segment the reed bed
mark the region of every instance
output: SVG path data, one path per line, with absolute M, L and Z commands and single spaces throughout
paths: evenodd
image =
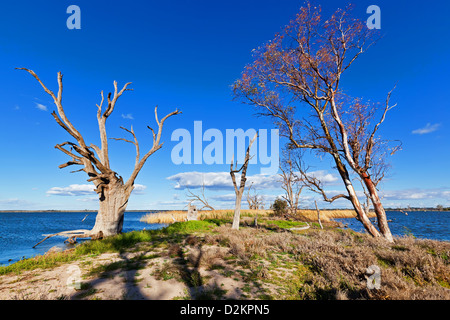
M 350 209 L 343 209 L 341 210 L 320 210 L 320 219 L 323 221 L 330 221 L 334 219 L 349 218 L 355 218 L 357 215 L 355 211 Z M 298 218 L 302 220 L 309 221 L 318 221 L 318 214 L 316 210 L 305 209 L 303 210 L 299 210 L 297 213 Z M 369 212 L 368 217 L 371 218 L 376 217 L 375 212 Z
M 175 222 L 179 222 L 186 221 L 187 217 L 187 211 L 183 211 L 171 211 L 155 213 L 150 213 L 140 218 L 140 222 L 153 223 L 170 224 Z M 207 210 L 203 211 L 198 211 L 198 220 L 213 219 L 232 219 L 234 212 L 233 210 Z M 264 216 L 269 216 L 273 212 L 270 210 L 257 210 L 245 209 L 241 211 L 241 217 L 255 217 L 257 214 L 259 217 Z
M 176 222 L 186 221 L 187 217 L 187 211 L 179 210 L 177 211 L 171 211 L 155 213 L 150 213 L 144 216 L 139 220 L 142 222 L 151 223 L 170 224 Z M 354 210 L 320 210 L 320 217 L 322 221 L 331 221 L 332 219 L 345 218 L 353 218 L 357 216 Z M 226 210 L 217 210 L 209 211 L 211 210 L 199 211 L 198 216 L 198 220 L 213 219 L 232 219 L 234 212 L 233 210 L 228 209 Z M 258 214 L 258 217 L 269 217 L 274 215 L 272 210 L 265 210 L 243 209 L 241 212 L 241 217 L 254 217 Z M 312 210 L 304 209 L 297 212 L 298 219 L 306 221 L 317 221 L 318 216 L 316 210 Z M 370 212 L 369 217 L 375 217 L 374 213 Z

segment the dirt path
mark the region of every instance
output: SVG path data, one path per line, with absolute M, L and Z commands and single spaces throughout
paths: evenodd
M 161 300 L 206 298 L 211 299 L 221 299 L 226 298 L 237 299 L 242 298 L 244 283 L 237 272 L 226 266 L 217 264 L 215 269 L 201 267 L 195 268 L 195 256 L 198 260 L 203 256 L 211 256 L 224 248 L 210 247 L 201 252 L 197 248 L 192 248 L 181 256 L 177 255 L 167 256 L 167 250 L 140 251 L 123 253 L 105 253 L 95 257 L 87 257 L 82 260 L 62 265 L 52 269 L 25 271 L 18 275 L 13 274 L 0 276 L 0 300 L 16 300 L 97 299 L 106 300 L 125 299 L 138 300 L 142 299 Z

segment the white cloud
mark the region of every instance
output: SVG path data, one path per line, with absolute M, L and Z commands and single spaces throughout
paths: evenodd
M 133 194 L 140 195 L 145 194 L 144 190 L 148 187 L 144 186 L 146 185 L 136 184 L 134 185 Z
M 132 114 L 123 114 L 120 116 L 124 119 L 134 120 L 134 118 Z
M 281 186 L 281 177 L 278 175 L 271 175 L 255 174 L 257 175 L 249 176 L 247 177 L 247 181 L 246 185 L 248 186 L 252 185 L 252 188 L 259 189 L 271 189 L 280 188 Z M 238 184 L 240 183 L 240 177 L 239 175 L 236 179 Z M 230 179 L 231 181 L 231 176 Z
M 218 195 L 212 196 L 209 198 L 215 201 L 224 202 L 234 202 L 236 198 L 236 194 L 235 193 L 231 194 Z
M 166 178 L 169 180 L 177 182 L 174 187 L 175 189 L 196 188 L 200 188 L 204 184 L 206 189 L 232 189 L 233 187 L 232 180 L 229 172 L 183 172 Z M 266 175 L 258 174 L 253 176 L 247 176 L 247 185 L 253 184 L 253 187 L 257 189 L 264 189 L 280 187 L 279 179 L 279 175 Z M 236 179 L 237 183 L 240 184 L 240 174 L 237 174 Z
M 73 184 L 66 187 L 53 187 L 46 191 L 47 195 L 70 196 L 80 196 L 91 195 L 95 194 L 94 190 L 94 186 L 91 184 Z M 146 189 L 146 186 L 138 184 L 136 184 L 132 194 L 144 194 L 144 190 Z
M 233 189 L 232 179 L 229 172 L 183 172 L 169 177 L 166 179 L 177 182 L 174 186 L 175 189 L 179 189 L 192 188 L 192 189 L 199 188 L 204 184 L 206 189 L 214 189 L 218 190 L 223 189 Z M 257 175 L 247 176 L 246 186 L 252 185 L 253 188 L 258 189 L 274 189 L 281 188 L 281 178 L 278 174 L 274 175 L 255 174 Z M 336 182 L 338 178 L 332 174 L 328 173 L 324 170 L 319 170 L 310 173 L 310 175 L 320 179 L 326 185 Z M 240 181 L 240 174 L 236 174 L 236 183 L 239 185 Z
M 92 197 L 86 197 L 78 199 L 76 199 L 77 201 L 84 202 L 95 202 L 95 203 L 99 201 L 99 198 L 96 196 Z
M 94 193 L 94 186 L 90 184 L 82 184 L 84 185 L 77 184 L 73 184 L 66 187 L 53 187 L 49 189 L 46 193 L 49 195 L 69 196 L 73 196 L 90 195 Z
M 421 135 L 430 133 L 435 131 L 438 130 L 441 124 L 435 124 L 427 123 L 425 127 L 417 129 L 412 131 L 412 134 L 417 134 Z
M 225 189 L 233 187 L 231 178 L 229 173 L 225 172 L 208 172 L 204 173 L 200 172 L 183 172 L 166 178 L 169 180 L 177 182 L 174 187 L 175 189 L 196 188 L 202 187 L 203 183 L 205 184 L 205 188 L 218 189 Z
M 324 185 L 331 184 L 337 181 L 338 181 L 338 177 L 337 177 L 330 173 L 326 173 L 328 172 L 324 170 L 316 170 L 318 171 L 314 171 L 307 174 L 309 176 L 317 179 L 321 181 Z
M 29 205 L 30 203 L 26 200 L 15 198 L 11 198 L 13 199 L 0 199 L 0 206 L 11 206 L 16 207 L 20 206 Z
M 36 108 L 42 111 L 48 111 L 48 110 L 47 106 L 43 105 L 44 104 L 36 103 L 35 101 L 36 107 Z
M 398 190 L 384 191 L 380 192 L 383 198 L 389 200 L 412 200 L 435 199 L 450 199 L 450 190 L 434 189 L 405 189 L 403 190 Z

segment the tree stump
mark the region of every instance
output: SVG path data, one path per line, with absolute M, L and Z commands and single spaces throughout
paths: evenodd
M 196 220 L 198 220 L 198 213 L 197 209 L 195 205 L 189 205 L 188 208 L 187 221 Z

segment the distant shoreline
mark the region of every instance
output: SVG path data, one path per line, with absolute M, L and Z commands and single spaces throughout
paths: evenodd
M 48 209 L 46 210 L 0 210 L 0 213 L 4 213 L 8 212 L 11 213 L 29 213 L 46 212 L 44 213 L 51 212 L 63 212 L 67 213 L 74 212 L 74 213 L 78 212 L 82 212 L 93 213 L 99 210 L 58 210 Z M 445 212 L 450 211 L 450 208 L 436 209 L 438 208 L 385 208 L 385 211 L 400 211 L 398 212 L 404 211 L 408 212 L 421 211 L 428 211 Z M 169 211 L 174 211 L 174 210 L 162 209 L 143 209 L 139 210 L 126 210 L 126 212 L 149 212 L 156 211 L 160 212 Z M 322 211 L 333 211 L 348 210 L 352 210 L 347 208 L 341 208 L 339 209 L 319 209 Z M 315 208 L 306 208 L 301 210 L 315 210 Z M 188 211 L 186 210 L 175 210 L 176 211 Z M 226 210 L 231 210 L 230 208 Z
M 31 213 L 46 212 L 44 213 L 51 212 L 58 212 L 71 213 L 69 212 L 77 213 L 81 212 L 92 213 L 99 211 L 97 210 L 0 210 L 0 213 Z M 142 212 L 161 211 L 168 211 L 170 210 L 157 209 L 154 209 L 150 210 L 126 210 L 126 212 Z

